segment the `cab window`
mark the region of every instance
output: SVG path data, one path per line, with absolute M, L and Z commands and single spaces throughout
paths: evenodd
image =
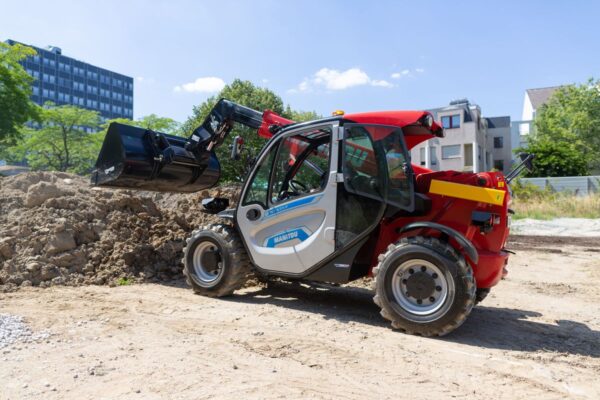
M 376 199 L 380 199 L 403 209 L 410 210 L 413 205 L 413 186 L 409 155 L 405 145 L 402 130 L 396 127 L 377 125 L 369 125 L 347 124 L 345 129 L 344 174 L 346 189 L 352 192 Z
M 300 196 L 320 192 L 325 188 L 329 174 L 330 147 L 331 129 L 319 129 L 288 137 L 282 140 L 274 164 L 270 192 L 270 199 L 272 203 L 276 203 Z
M 260 164 L 257 168 L 255 174 L 252 179 L 252 181 L 245 194 L 242 204 L 244 206 L 249 204 L 256 203 L 262 205 L 266 210 L 269 184 L 269 179 L 274 157 L 278 146 L 275 146 L 270 149 L 268 154 L 263 158 Z

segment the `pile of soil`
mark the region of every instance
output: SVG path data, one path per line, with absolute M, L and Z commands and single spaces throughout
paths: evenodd
M 210 196 L 228 197 L 233 206 L 237 197 L 239 187 L 229 186 L 194 194 L 165 194 L 92 187 L 86 178 L 66 173 L 33 172 L 0 179 L 0 291 L 9 291 L 21 286 L 36 286 L 98 284 L 114 285 L 143 280 L 150 281 L 180 279 L 182 272 L 182 249 L 191 231 L 204 224 L 219 221 L 216 217 L 202 212 L 201 199 Z

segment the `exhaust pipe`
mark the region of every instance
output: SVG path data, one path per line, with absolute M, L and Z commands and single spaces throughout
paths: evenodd
M 93 171 L 91 179 L 91 183 L 95 185 L 151 191 L 187 193 L 199 191 L 214 186 L 218 181 L 220 174 L 220 164 L 213 150 L 197 151 L 193 152 L 186 149 L 187 139 L 180 137 L 161 133 L 150 130 L 118 123 L 112 123 L 109 128 Z

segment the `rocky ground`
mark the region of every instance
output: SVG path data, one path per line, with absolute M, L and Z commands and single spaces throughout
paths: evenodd
M 181 252 L 185 239 L 192 229 L 212 220 L 212 216 L 201 212 L 200 200 L 210 193 L 172 195 L 96 188 L 91 187 L 86 179 L 75 175 L 60 173 L 34 172 L 0 179 L 0 291 L 10 291 L 18 287 L 35 286 L 47 287 L 52 285 L 115 284 L 132 281 L 154 281 L 181 278 Z M 235 187 L 211 191 L 212 195 L 235 197 Z

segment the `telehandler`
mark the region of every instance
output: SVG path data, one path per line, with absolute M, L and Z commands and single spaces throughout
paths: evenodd
M 268 110 L 261 112 L 221 99 L 202 124 L 188 139 L 116 123 L 110 125 L 92 176 L 92 183 L 97 185 L 169 192 L 194 192 L 214 186 L 219 179 L 220 165 L 215 152 L 237 123 L 253 128 L 266 142 L 244 182 L 236 208 L 229 208 L 229 198 L 209 198 L 202 201 L 205 210 L 221 218 L 224 223 L 200 227 L 188 238 L 183 257 L 184 273 L 190 286 L 198 294 L 214 297 L 231 295 L 254 272 L 266 276 L 341 284 L 367 276 L 373 278 L 374 301 L 381 309 L 381 314 L 396 330 L 426 336 L 442 336 L 454 330 L 464 322 L 474 306 L 505 276 L 509 253 L 505 249 L 510 223 L 510 181 L 525 168 L 531 168 L 532 155 L 523 155 L 521 164 L 506 177 L 500 172 L 482 172 L 432 171 L 410 163 L 410 149 L 423 141 L 444 136 L 444 131 L 427 111 L 391 111 L 345 114 L 337 112 L 331 117 L 297 124 Z M 235 137 L 231 156 L 236 159 L 243 147 L 242 137 Z

